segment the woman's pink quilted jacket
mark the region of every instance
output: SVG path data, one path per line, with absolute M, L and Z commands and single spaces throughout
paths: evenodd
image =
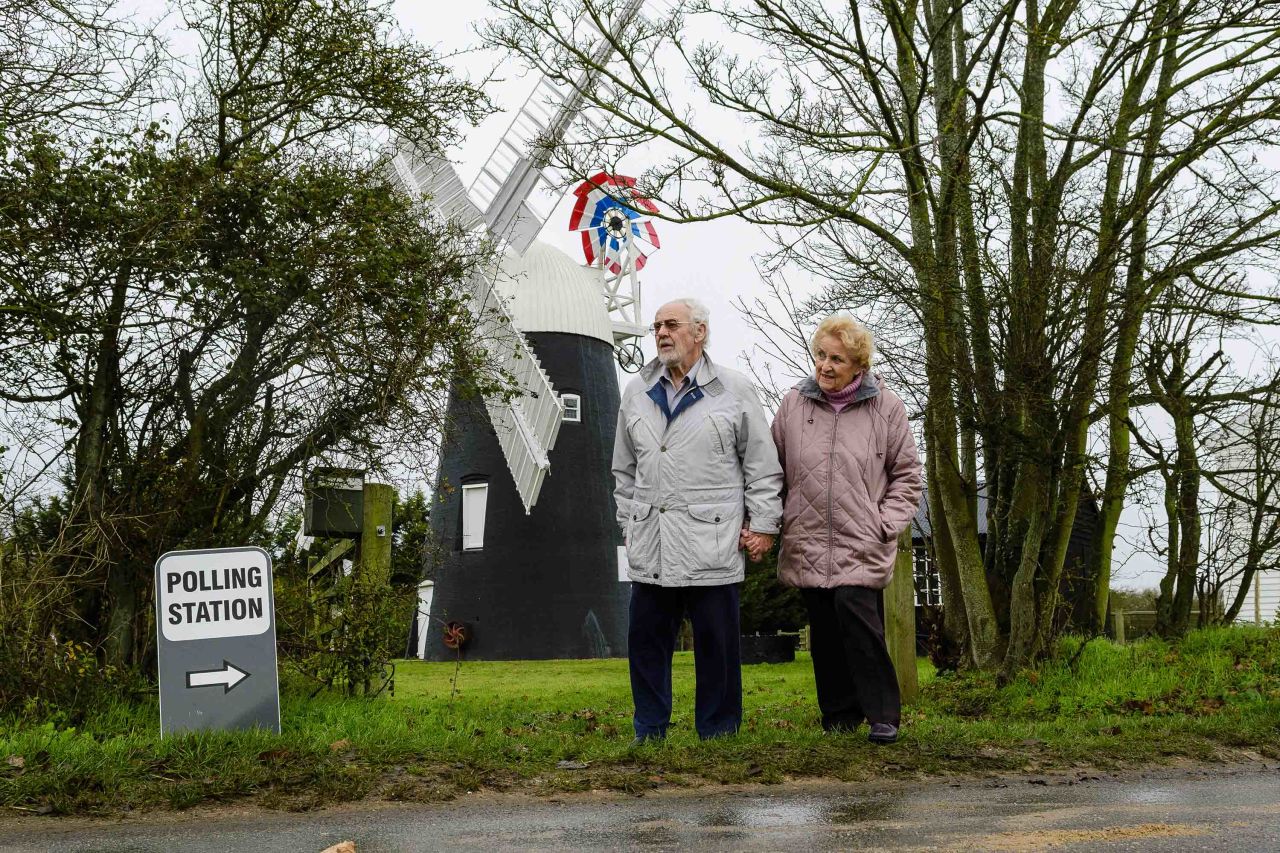
M 813 377 L 801 382 L 786 394 L 772 425 L 772 433 L 784 471 L 785 481 L 782 540 L 778 571 L 782 584 L 798 587 L 856 586 L 883 589 L 892 577 L 898 535 L 907 528 L 917 510 L 922 492 L 921 464 L 902 400 L 869 373 L 851 404 L 837 413 L 827 404 Z

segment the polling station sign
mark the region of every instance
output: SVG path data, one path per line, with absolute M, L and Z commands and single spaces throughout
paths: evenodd
M 278 732 L 280 727 L 273 589 L 270 555 L 258 547 L 243 547 L 167 552 L 156 562 L 156 609 L 161 728 L 163 734 L 197 730 L 262 728 Z

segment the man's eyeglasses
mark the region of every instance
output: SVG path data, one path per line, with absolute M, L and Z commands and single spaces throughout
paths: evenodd
M 693 321 L 685 321 L 668 320 L 653 323 L 648 329 L 652 334 L 656 335 L 664 328 L 669 332 L 673 333 L 680 327 L 686 325 L 694 325 Z

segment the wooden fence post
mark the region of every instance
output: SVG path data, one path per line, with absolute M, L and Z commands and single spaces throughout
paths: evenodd
M 1125 612 L 1121 609 L 1114 609 L 1112 613 L 1113 623 L 1114 642 L 1122 645 L 1126 643 L 1126 635 Z
M 364 483 L 362 529 L 360 543 L 360 570 L 369 584 L 379 587 L 389 587 L 392 546 L 392 509 L 396 491 L 391 485 L 376 483 Z
M 391 485 L 365 482 L 363 489 L 363 517 L 357 570 L 360 574 L 359 582 L 364 585 L 366 590 L 390 594 L 390 585 L 392 542 L 392 518 L 395 490 Z M 372 689 L 372 680 L 367 674 L 362 685 L 364 694 L 368 695 Z
M 917 698 L 919 690 L 916 660 L 916 633 L 913 552 L 909 529 L 901 535 L 898 542 L 898 551 L 892 581 L 883 593 L 886 639 L 886 643 L 897 674 L 901 697 L 904 704 L 912 702 Z

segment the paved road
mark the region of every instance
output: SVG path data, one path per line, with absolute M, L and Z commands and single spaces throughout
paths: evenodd
M 817 851 L 838 849 L 1018 851 L 1280 851 L 1280 768 L 1260 765 L 1234 770 L 1166 771 L 1123 778 L 1076 776 L 1023 777 L 946 783 L 894 784 L 887 787 L 817 783 L 662 792 L 637 798 L 614 795 L 572 795 L 549 801 L 502 795 L 477 795 L 441 806 L 364 806 L 300 814 L 238 810 L 199 811 L 110 822 L 31 817 L 0 820 L 0 851 L 28 851 L 138 853 L 226 851 L 318 851 L 340 840 L 355 840 L 359 853 L 424 850 L 660 850 L 664 849 Z

